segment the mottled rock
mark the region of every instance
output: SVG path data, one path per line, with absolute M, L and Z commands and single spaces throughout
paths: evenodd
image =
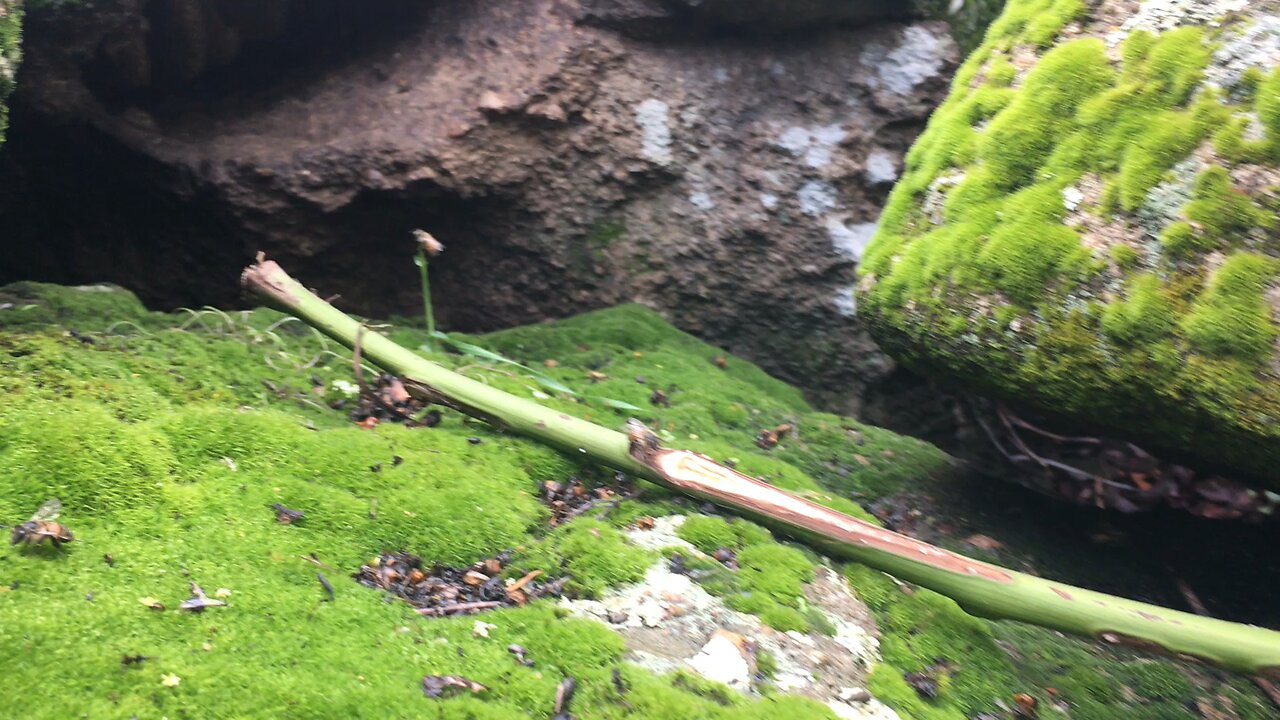
M 0 211 L 17 249 L 0 274 L 68 281 L 109 280 L 131 287 L 151 305 L 235 304 L 237 270 L 260 249 L 288 264 L 303 281 L 341 295 L 344 309 L 378 315 L 420 311 L 411 230 L 425 229 L 450 248 L 431 264 L 437 319 L 445 329 L 476 331 L 519 324 L 630 300 L 658 308 L 677 325 L 756 361 L 781 377 L 826 390 L 833 404 L 853 410 L 862 389 L 893 366 L 864 332 L 849 299 L 856 264 L 906 147 L 942 96 L 959 54 L 943 21 L 886 20 L 869 26 L 825 22 L 792 36 L 752 35 L 695 24 L 676 35 L 653 23 L 673 6 L 640 2 L 404 3 L 291 3 L 270 40 L 231 32 L 249 20 L 210 12 L 208 3 L 109 0 L 92 8 L 43 15 L 31 23 L 29 69 L 19 94 L 21 140 L 0 161 Z M 177 6 L 200 9 L 181 24 Z M 619 31 L 644 19 L 648 33 Z M 152 41 L 137 44 L 149 23 Z

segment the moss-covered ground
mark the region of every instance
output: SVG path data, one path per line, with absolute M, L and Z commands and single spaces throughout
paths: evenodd
M 22 717 L 447 717 L 470 718 L 551 717 L 556 686 L 565 674 L 578 678 L 574 717 L 819 718 L 830 712 L 814 702 L 777 693 L 753 700 L 683 675 L 660 677 L 622 663 L 622 639 L 604 625 L 562 617 L 550 600 L 484 614 L 490 637 L 473 636 L 474 618 L 432 619 L 349 579 L 362 563 L 383 550 L 407 550 L 430 562 L 461 565 L 517 547 L 510 573 L 537 569 L 571 576 L 573 591 L 586 595 L 639 577 L 653 556 L 625 542 L 617 527 L 640 514 L 671 513 L 679 500 L 653 487 L 600 520 L 587 516 L 550 530 L 537 494 L 541 481 L 601 472 L 529 441 L 500 434 L 450 411 L 438 427 L 410 429 L 385 423 L 367 431 L 324 405 L 352 375 L 348 353 L 274 312 L 148 314 L 126 292 L 22 284 L 0 290 L 0 523 L 20 523 L 48 498 L 59 497 L 76 540 L 63 548 L 0 548 L 0 673 L 4 698 L 23 701 Z M 746 472 L 863 516 L 855 501 L 945 482 L 954 467 L 931 445 L 810 409 L 798 392 L 736 358 L 712 362 L 720 353 L 637 307 L 624 307 L 470 340 L 528 364 L 576 393 L 557 392 L 518 367 L 488 364 L 471 355 L 431 354 L 434 361 L 611 426 L 638 415 L 675 443 L 733 461 Z M 1051 703 L 1050 687 L 1090 717 L 1188 716 L 1183 706 L 1204 694 L 1229 694 L 1241 717 L 1262 717 L 1265 707 L 1247 685 L 1210 674 L 1192 685 L 1186 668 L 1148 659 L 1121 659 L 1034 629 L 994 625 L 968 617 L 949 601 L 924 590 L 905 591 L 887 577 L 853 565 L 845 571 L 879 618 L 885 659 L 871 688 L 908 718 L 968 718 L 1028 691 Z M 721 590 L 733 602 L 775 624 L 814 631 L 796 592 L 812 568 L 813 554 L 747 522 L 696 518 L 683 530 L 697 546 L 733 546 L 743 569 Z M 419 682 L 425 674 L 466 675 L 490 688 L 486 693 L 436 700 L 424 698 Z M 923 700 L 900 677 L 941 657 L 949 662 L 939 698 Z M 198 614 L 177 611 L 193 581 L 229 604 Z M 770 451 L 754 445 L 756 431 L 786 421 L 799 429 Z M 271 505 L 278 502 L 306 513 L 295 525 L 277 524 Z M 410 348 L 423 342 L 422 331 L 400 324 L 388 332 Z M 505 648 L 523 645 L 536 667 L 523 667 Z M 671 407 L 650 404 L 654 389 L 664 390 Z M 336 592 L 331 601 L 316 576 L 323 572 Z M 611 673 L 617 667 L 626 691 L 620 693 Z
M 862 265 L 859 309 L 892 353 L 917 367 L 1168 450 L 1228 468 L 1267 487 L 1280 488 L 1273 469 L 1280 458 L 1280 351 L 1275 289 L 1280 281 L 1280 235 L 1275 221 L 1280 137 L 1280 68 L 1253 68 L 1236 87 L 1220 88 L 1202 82 L 1219 42 L 1252 21 L 1236 16 L 1212 28 L 1181 27 L 1157 35 L 1137 29 L 1112 48 L 1101 36 L 1114 29 L 1114 18 L 1090 16 L 1090 4 L 1077 0 L 1012 0 L 955 77 L 951 94 L 912 149 Z M 1163 210 L 1151 192 L 1159 185 L 1186 181 L 1188 197 Z M 1175 172 L 1175 166 L 1190 159 L 1198 170 Z M 1246 177 L 1272 177 L 1243 186 Z

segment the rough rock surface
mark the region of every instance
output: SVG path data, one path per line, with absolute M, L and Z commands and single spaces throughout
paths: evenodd
M 20 46 L 20 33 L 22 12 L 20 0 L 0 0 L 0 144 L 3 144 L 7 122 L 7 101 L 14 87 L 14 81 L 21 55 Z
M 957 75 L 951 95 L 912 150 L 860 272 L 859 311 L 888 350 L 914 367 L 1051 412 L 1276 489 L 1280 478 L 1280 226 L 1276 220 L 1280 182 L 1280 29 L 1275 2 L 1013 0 Z
M 280 2 L 263 5 L 245 19 L 192 2 L 152 3 L 144 15 L 137 0 L 116 0 L 31 18 L 29 61 L 19 93 L 22 136 L 4 156 L 0 208 L 17 249 L 0 275 L 71 281 L 111 280 L 135 289 L 151 304 L 169 305 L 234 304 L 236 270 L 259 249 L 288 262 L 307 281 L 343 294 L 348 309 L 369 313 L 413 313 L 419 304 L 410 230 L 426 228 L 449 247 L 433 267 L 437 314 L 445 328 L 471 330 L 512 325 L 633 299 L 659 308 L 679 326 L 752 358 L 777 375 L 850 398 L 892 365 L 864 333 L 851 302 L 854 270 L 906 149 L 943 93 L 959 52 L 942 21 L 886 22 L 856 30 L 833 23 L 800 34 L 771 37 L 671 29 L 669 4 L 638 2 L 433 3 L 411 8 L 387 0 L 358 13 L 321 1 L 267 23 Z
M 899 715 L 863 691 L 871 667 L 879 661 L 878 632 L 870 613 L 835 570 L 822 566 L 804 593 L 813 607 L 831 622 L 832 634 L 775 630 L 761 623 L 756 616 L 731 610 L 723 601 L 704 590 L 686 574 L 673 573 L 664 558 L 650 568 L 641 582 L 608 590 L 600 600 L 563 599 L 560 604 L 576 615 L 606 622 L 619 631 L 627 643 L 626 659 L 655 672 L 668 672 L 683 668 L 747 694 L 759 694 L 761 686 L 811 697 L 827 704 L 838 717 L 895 720 Z M 633 543 L 658 551 L 678 548 L 683 555 L 708 557 L 674 533 L 687 517 L 676 515 L 658 518 L 651 529 L 629 529 L 628 536 Z M 764 654 L 774 665 L 767 678 L 759 675 L 757 657 Z

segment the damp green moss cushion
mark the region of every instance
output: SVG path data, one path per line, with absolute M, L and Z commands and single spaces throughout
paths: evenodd
M 408 550 L 429 561 L 464 566 L 508 548 L 521 548 L 510 571 L 571 575 L 571 590 L 592 597 L 612 585 L 639 580 L 656 555 L 626 543 L 615 526 L 638 514 L 672 512 L 671 498 L 655 488 L 604 523 L 585 517 L 551 531 L 537 494 L 541 483 L 593 470 L 575 459 L 446 411 L 440 427 L 413 430 L 387 424 L 366 431 L 325 406 L 353 378 L 349 354 L 277 312 L 149 314 L 128 293 L 105 286 L 66 288 L 26 283 L 0 288 L 0 524 L 24 522 L 47 498 L 57 497 L 76 540 L 58 551 L 0 547 L 0 696 L 27 701 L 23 717 L 503 718 L 551 716 L 556 687 L 565 674 L 580 681 L 573 712 L 580 717 L 829 718 L 829 711 L 816 701 L 780 694 L 753 701 L 724 689 L 698 694 L 699 683 L 658 676 L 622 662 L 622 638 L 603 624 L 561 617 L 553 600 L 484 615 L 495 626 L 487 639 L 472 635 L 473 618 L 424 619 L 349 577 L 382 550 Z M 531 376 L 441 352 L 432 358 L 516 393 L 616 426 L 638 414 L 674 442 L 738 461 L 747 471 L 818 500 L 862 514 L 843 494 L 942 479 L 951 469 L 950 460 L 932 446 L 810 409 L 797 391 L 734 357 L 722 368 L 711 361 L 722 352 L 676 330 L 646 309 L 632 306 L 475 340 L 533 365 L 579 393 L 585 404 L 539 386 Z M 484 695 L 431 700 L 419 688 L 426 674 L 461 674 L 490 687 Z M 804 427 L 804 438 L 766 452 L 753 445 L 757 430 L 786 421 Z M 229 604 L 197 614 L 177 611 L 193 581 Z M 855 468 L 836 492 L 818 484 L 806 467 L 835 476 L 838 464 Z M 990 686 L 954 701 L 986 706 L 1006 688 Z M 305 512 L 296 525 L 276 523 L 273 502 Z M 423 343 L 422 330 L 394 329 L 394 336 L 413 348 Z M 505 648 L 522 644 L 538 666 L 526 669 Z M 761 552 L 788 552 L 760 528 Z M 1007 663 L 990 640 L 979 652 L 988 662 Z M 656 387 L 668 394 L 670 408 L 649 403 Z M 324 573 L 337 595 L 329 602 L 316 573 Z M 629 690 L 620 697 L 611 676 L 616 667 Z M 151 658 L 126 667 L 124 656 Z
M 1118 33 L 1115 19 L 1094 18 L 1081 0 L 1012 0 L 958 73 L 951 92 L 913 148 L 859 271 L 858 308 L 886 349 L 912 366 L 969 387 L 1069 416 L 1160 450 L 1196 458 L 1267 487 L 1280 490 L 1280 289 L 1280 68 L 1225 65 L 1223 47 L 1247 56 L 1241 36 L 1266 18 L 1234 17 L 1214 28 L 1186 26 L 1155 34 L 1139 27 Z
M 561 616 L 552 599 L 485 614 L 490 637 L 473 635 L 474 618 L 420 618 L 408 606 L 354 582 L 349 575 L 382 550 L 407 550 L 430 562 L 464 565 L 507 548 L 520 548 L 508 571 L 570 575 L 570 590 L 587 597 L 640 578 L 657 554 L 626 542 L 619 528 L 638 516 L 691 512 L 655 486 L 601 520 L 586 515 L 552 529 L 537 496 L 541 482 L 600 471 L 530 441 L 497 433 L 449 410 L 435 429 L 359 428 L 325 404 L 343 396 L 352 377 L 350 354 L 277 312 L 148 314 L 129 293 L 106 286 L 71 288 L 25 283 L 0 288 L 0 523 L 21 523 L 49 497 L 59 497 L 76 540 L 59 551 L 0 548 L 0 698 L 21 700 L 23 718 L 514 718 L 551 718 L 556 686 L 566 674 L 580 682 L 572 713 L 582 718 L 831 719 L 828 707 L 774 690 L 755 700 L 685 673 L 659 676 L 623 661 L 622 637 L 603 624 Z M 625 306 L 470 340 L 529 364 L 577 394 L 582 403 L 515 368 L 437 352 L 430 358 L 502 388 L 611 426 L 637 415 L 674 445 L 694 448 L 822 504 L 868 517 L 850 498 L 872 499 L 900 492 L 936 492 L 955 479 L 952 461 L 926 443 L 811 409 L 796 390 L 733 357 L 681 333 L 641 306 Z M 875 694 L 909 720 L 964 720 L 995 709 L 1017 692 L 1033 692 L 1045 708 L 1065 697 L 1078 720 L 1181 717 L 1204 691 L 1235 708 L 1242 720 L 1269 718 L 1268 704 L 1245 680 L 1210 683 L 1211 692 L 1181 680 L 1189 670 L 1145 657 L 1120 657 L 1045 630 L 976 620 L 947 599 L 854 564 L 840 568 L 881 627 L 881 655 L 867 682 Z M 694 516 L 681 529 L 685 539 L 704 549 L 735 548 L 743 571 L 719 574 L 705 588 L 775 628 L 821 633 L 823 617 L 808 612 L 798 590 L 819 560 L 808 547 L 786 544 L 752 523 Z M 419 687 L 427 674 L 461 674 L 489 687 L 487 693 L 432 700 Z M 902 678 L 941 659 L 949 663 L 936 698 L 921 698 Z M 196 615 L 177 611 L 193 581 L 229 604 Z M 799 428 L 770 451 L 755 447 L 755 433 L 784 421 Z M 410 348 L 426 339 L 422 329 L 396 324 L 389 333 Z M 296 525 L 277 524 L 274 502 L 306 513 Z M 523 667 L 505 648 L 522 644 L 537 667 Z M 671 407 L 650 404 L 654 389 L 665 391 Z M 323 573 L 336 593 L 330 602 L 316 573 Z M 619 695 L 612 674 L 616 667 L 627 691 Z

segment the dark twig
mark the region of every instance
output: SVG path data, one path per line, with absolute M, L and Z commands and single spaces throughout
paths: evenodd
M 333 572 L 337 572 L 334 568 L 324 563 L 313 555 L 309 556 L 299 556 L 300 558 L 317 566 Z
M 1276 684 L 1269 680 L 1260 676 L 1255 675 L 1250 678 L 1271 701 L 1275 705 L 1280 709 L 1280 688 Z
M 1008 416 L 1009 420 L 1018 426 L 1055 441 L 1063 443 L 1101 444 L 1102 440 L 1094 437 L 1080 436 L 1065 436 L 1056 434 L 1038 427 L 1014 414 L 1005 406 L 1002 404 L 998 406 L 1000 414 Z
M 1198 596 L 1190 586 L 1170 565 L 1165 565 L 1173 579 L 1178 590 L 1191 609 L 1197 614 L 1208 617 L 1210 614 L 1207 608 Z
M 1101 485 L 1107 485 L 1128 490 L 1133 490 L 1130 486 L 1110 480 L 1065 463 L 1038 455 L 1028 447 L 1014 427 L 1014 422 L 1018 419 L 1010 414 L 1003 406 L 997 406 L 997 413 L 1014 443 L 1028 456 L 1040 466 L 1059 470 L 1078 480 L 1092 482 L 1095 487 L 1095 495 L 1100 503 L 1102 498 Z
M 502 602 L 496 601 L 478 601 L 476 602 L 458 603 L 441 607 L 419 608 L 415 611 L 422 616 L 439 616 L 469 613 L 475 611 L 494 608 L 500 606 Z
M 335 592 L 332 585 L 322 573 L 316 572 L 317 579 L 328 596 L 328 601 L 333 601 L 335 598 Z

